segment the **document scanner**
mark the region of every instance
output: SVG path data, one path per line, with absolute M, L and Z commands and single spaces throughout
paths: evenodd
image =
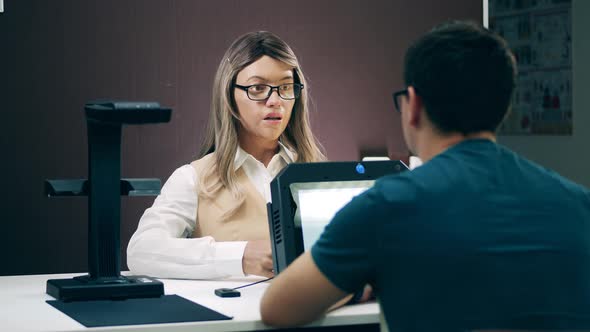
M 120 275 L 120 196 L 157 195 L 160 189 L 160 179 L 121 179 L 121 134 L 123 124 L 132 125 L 167 122 L 171 119 L 171 109 L 161 107 L 157 102 L 126 102 L 102 101 L 85 104 L 85 111 L 88 134 L 88 179 L 66 180 L 45 180 L 45 192 L 49 197 L 64 196 L 88 196 L 88 254 L 89 274 L 68 279 L 48 279 L 46 293 L 59 300 L 71 301 L 157 297 L 164 295 L 164 287 L 160 281 L 144 276 L 134 276 L 128 277 Z

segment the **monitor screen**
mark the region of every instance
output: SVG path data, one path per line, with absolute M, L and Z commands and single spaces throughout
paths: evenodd
M 309 250 L 320 236 L 326 226 L 339 210 L 343 207 L 355 197 L 371 187 L 375 180 L 366 180 L 364 181 L 342 181 L 326 182 L 304 183 L 294 183 L 290 185 L 291 192 L 297 208 L 296 209 L 294 219 L 294 226 L 302 229 L 304 251 Z

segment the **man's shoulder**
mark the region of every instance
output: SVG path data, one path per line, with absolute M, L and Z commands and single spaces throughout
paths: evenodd
M 442 154 L 420 166 L 412 170 L 386 176 L 378 180 L 375 186 L 377 192 L 390 202 L 395 201 L 407 204 L 418 204 L 433 201 L 438 202 L 447 198 L 451 198 L 456 191 L 464 187 L 469 178 L 468 173 L 472 165 L 470 160 L 451 154 Z
M 445 182 L 440 180 L 444 178 L 448 179 L 448 177 L 454 175 L 452 170 L 454 169 L 453 165 L 446 158 L 442 158 L 435 158 L 412 170 L 410 170 L 399 173 L 388 175 L 382 178 L 383 185 L 398 187 L 421 187 L 434 185 Z
M 384 203 L 390 203 L 410 204 L 419 200 L 424 191 L 427 186 L 424 172 L 415 170 L 385 176 L 377 180 L 373 188 L 369 193 L 369 197 L 373 197 L 374 200 L 381 201 Z
M 548 168 L 512 151 L 508 150 L 508 151 L 512 152 L 513 156 L 517 161 L 518 169 L 520 173 L 527 174 L 541 186 L 552 184 L 557 186 L 561 189 L 572 191 L 589 195 L 590 193 L 589 189 L 583 185 L 576 182 L 557 172 L 552 169 Z

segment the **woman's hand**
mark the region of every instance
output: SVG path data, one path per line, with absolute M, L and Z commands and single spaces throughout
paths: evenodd
M 269 240 L 257 240 L 253 241 L 248 241 L 245 248 L 242 260 L 242 265 L 244 274 L 249 275 L 255 275 L 267 277 L 271 277 L 274 275 L 273 270 L 272 252 Z

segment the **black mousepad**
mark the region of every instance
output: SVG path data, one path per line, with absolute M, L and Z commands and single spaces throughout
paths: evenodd
M 51 299 L 46 302 L 86 327 L 98 327 L 122 325 L 154 324 L 222 320 L 228 320 L 232 318 L 176 295 L 165 295 L 158 298 L 142 298 L 122 300 L 107 300 L 63 302 Z

